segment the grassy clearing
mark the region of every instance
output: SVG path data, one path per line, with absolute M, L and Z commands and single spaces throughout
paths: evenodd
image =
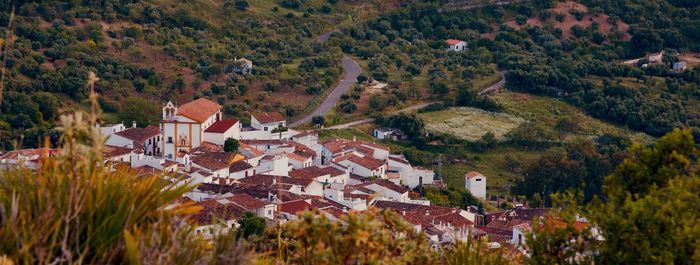
M 509 157 L 522 167 L 534 162 L 544 155 L 564 153 L 564 150 L 560 148 L 551 148 L 547 150 L 533 150 L 521 149 L 513 147 L 499 147 L 487 151 L 478 153 L 474 152 L 469 152 L 465 153 L 465 162 L 460 162 L 454 163 L 446 162 L 443 166 L 442 171 L 445 183 L 450 186 L 464 188 L 464 174 L 471 171 L 476 171 L 487 177 L 487 193 L 498 192 L 502 194 L 509 193 L 509 189 L 518 177 L 511 169 L 507 157 Z
M 424 113 L 418 115 L 425 121 L 427 130 L 435 133 L 448 134 L 452 135 L 461 139 L 473 141 L 480 139 L 485 133 L 492 132 L 499 139 L 511 130 L 516 128 L 526 120 L 510 114 L 490 112 L 475 108 L 463 107 L 456 107 L 440 111 Z
M 534 123 L 542 124 L 554 131 L 554 126 L 561 118 L 568 117 L 574 119 L 580 125 L 578 130 L 574 134 L 567 136 L 566 140 L 573 140 L 577 138 L 589 138 L 601 135 L 607 133 L 628 135 L 635 140 L 648 141 L 652 138 L 644 133 L 635 132 L 589 116 L 579 109 L 557 99 L 512 92 L 501 92 L 491 97 L 506 108 L 506 112 L 510 114 Z

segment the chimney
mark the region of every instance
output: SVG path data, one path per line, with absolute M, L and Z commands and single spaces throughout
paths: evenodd
M 406 215 L 406 211 L 404 209 L 402 212 L 403 217 L 404 216 Z
M 343 213 L 347 213 L 348 209 L 347 211 L 347 207 L 343 207 L 343 211 L 342 209 Z
M 353 142 L 356 141 L 356 136 L 353 136 Z
M 430 215 L 429 211 L 427 210 L 426 209 L 425 215 L 428 216 Z
M 135 120 L 133 121 L 132 122 L 132 128 L 136 128 L 137 126 L 137 124 Z

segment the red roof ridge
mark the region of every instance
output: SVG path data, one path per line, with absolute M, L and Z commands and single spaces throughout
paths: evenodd
M 206 119 L 210 117 L 216 113 L 220 110 L 222 106 L 217 103 L 205 98 L 199 98 L 199 99 L 192 101 L 178 107 L 177 110 L 177 114 L 184 116 L 198 122 L 203 123 Z
M 204 132 L 219 133 L 224 133 L 237 123 L 240 121 L 236 119 L 228 118 L 230 119 L 224 119 L 216 122 L 209 126 Z

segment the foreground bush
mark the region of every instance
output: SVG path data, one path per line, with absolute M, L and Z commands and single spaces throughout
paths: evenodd
M 370 208 L 366 212 L 346 214 L 338 220 L 331 220 L 324 215 L 317 212 L 305 212 L 299 215 L 299 219 L 268 230 L 266 244 L 268 257 L 261 256 L 261 260 L 269 263 L 304 264 L 507 264 L 511 262 L 500 251 L 489 250 L 479 241 L 462 242 L 454 246 L 441 246 L 437 249 L 433 249 L 429 240 L 420 232 L 416 232 L 412 224 L 406 221 L 393 211 Z

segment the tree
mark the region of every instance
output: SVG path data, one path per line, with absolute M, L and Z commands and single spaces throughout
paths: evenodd
M 237 221 L 240 225 L 237 231 L 237 237 L 249 238 L 252 236 L 261 236 L 264 234 L 266 226 L 266 222 L 264 218 L 258 216 L 253 213 L 249 212 L 245 212 L 243 216 Z
M 42 114 L 44 120 L 53 121 L 58 115 L 58 111 L 59 105 L 58 101 L 54 95 L 50 93 L 46 92 L 39 92 L 32 96 L 33 101 L 37 103 L 39 110 Z
M 161 111 L 158 106 L 143 98 L 137 97 L 128 97 L 125 101 L 121 108 L 122 112 L 121 115 L 124 120 L 129 121 L 136 121 L 141 127 L 145 126 L 149 124 L 155 124 L 160 120 L 161 116 Z
M 700 154 L 695 144 L 690 130 L 675 129 L 658 140 L 654 146 L 648 147 L 641 144 L 635 144 L 629 149 L 630 156 L 616 168 L 614 172 L 605 178 L 602 196 L 584 207 L 578 203 L 570 192 L 567 200 L 568 208 L 580 213 L 590 221 L 592 226 L 597 228 L 604 239 L 596 244 L 577 244 L 581 243 L 596 243 L 591 238 L 581 238 L 579 231 L 569 230 L 557 235 L 548 235 L 544 233 L 537 233 L 532 237 L 532 259 L 539 260 L 538 264 L 543 264 L 552 257 L 560 257 L 544 250 L 565 250 L 575 246 L 567 245 L 576 242 L 577 253 L 592 255 L 596 264 L 696 264 L 700 262 L 700 251 L 697 247 L 700 239 L 700 227 L 697 222 L 700 218 L 697 207 L 700 203 L 700 177 L 696 174 L 700 164 Z M 564 220 L 572 220 L 571 215 Z
M 223 147 L 224 152 L 232 153 L 237 151 L 239 147 L 239 141 L 233 138 L 227 138 L 224 143 L 224 149 Z
M 312 119 L 312 123 L 315 125 L 324 125 L 325 123 L 325 117 L 321 116 L 313 116 Z
M 249 6 L 249 4 L 247 0 L 236 0 L 234 4 L 235 8 L 239 10 L 246 10 Z

